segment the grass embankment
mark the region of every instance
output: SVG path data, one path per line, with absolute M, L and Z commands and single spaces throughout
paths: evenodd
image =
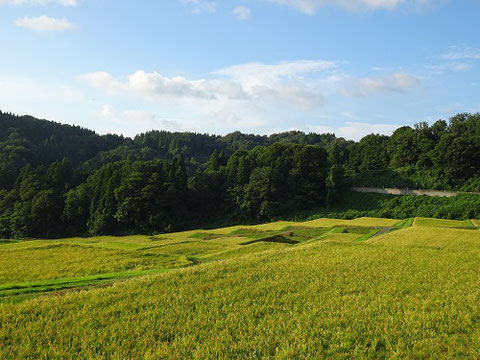
M 35 294 L 62 290 L 75 288 L 79 289 L 87 286 L 98 285 L 111 282 L 114 280 L 119 280 L 146 275 L 156 274 L 165 271 L 164 269 L 150 269 L 152 270 L 124 271 L 125 272 L 109 273 L 78 277 L 64 278 L 16 283 L 8 283 L 0 285 L 0 298 L 4 298 L 0 302 L 9 302 L 14 303 L 33 298 Z

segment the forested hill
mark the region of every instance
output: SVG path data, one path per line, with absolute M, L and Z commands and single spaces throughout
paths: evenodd
M 224 136 L 206 134 L 153 131 L 130 138 L 114 135 L 100 135 L 83 128 L 0 112 L 0 237 L 43 237 L 90 234 L 152 233 L 188 227 L 201 221 L 228 216 L 237 220 L 268 220 L 312 207 L 332 204 L 347 186 L 389 186 L 480 191 L 480 114 L 460 114 L 447 121 L 440 120 L 431 125 L 420 123 L 413 127 L 401 127 L 390 137 L 376 134 L 368 135 L 358 142 L 348 141 L 330 134 L 307 134 L 295 131 L 267 136 L 248 135 L 237 132 Z M 459 214 L 444 214 L 453 218 Z
M 243 134 L 236 132 L 223 136 L 193 133 L 175 133 L 164 131 L 152 131 L 138 135 L 133 139 L 111 134 L 100 136 L 93 131 L 76 126 L 65 125 L 45 120 L 41 120 L 28 116 L 18 116 L 0 111 L 0 189 L 12 186 L 21 169 L 28 164 L 36 167 L 41 165 L 47 166 L 67 158 L 74 167 L 81 165 L 82 170 L 88 173 L 108 163 L 124 160 L 143 161 L 158 159 L 172 159 L 176 156 L 183 156 L 190 175 L 201 169 L 215 150 L 229 156 L 238 150 L 250 150 L 257 146 L 267 146 L 277 142 L 316 145 L 329 147 L 338 139 L 332 134 L 305 134 L 298 131 L 294 131 L 267 136 Z

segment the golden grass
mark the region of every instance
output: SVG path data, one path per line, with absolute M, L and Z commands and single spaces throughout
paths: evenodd
M 413 226 L 424 227 L 429 227 L 452 228 L 467 228 L 468 226 L 465 221 L 450 220 L 438 219 L 426 218 L 416 217 Z
M 239 225 L 221 228 L 209 230 L 203 230 L 203 231 L 214 234 L 224 234 L 226 235 L 240 229 L 251 229 L 261 231 L 275 230 L 280 230 L 288 226 L 296 224 L 295 222 L 285 221 L 280 221 L 276 222 L 257 225 Z
M 428 226 L 423 227 L 419 226 L 393 232 L 368 240 L 368 243 L 372 244 L 393 246 L 424 248 L 433 249 L 438 251 L 447 249 L 451 251 L 467 252 L 470 256 L 480 256 L 480 235 L 478 231 L 471 229 L 440 228 L 434 229 Z
M 401 221 L 395 219 L 375 218 L 369 218 L 363 217 L 352 220 L 325 219 L 318 219 L 300 223 L 296 223 L 299 225 L 309 227 L 321 227 L 344 226 L 350 226 L 373 227 L 391 227 L 399 223 Z
M 315 219 L 317 220 L 313 220 L 305 222 L 298 223 L 297 225 L 299 225 L 307 227 L 320 227 L 327 228 L 340 225 L 340 224 L 344 222 L 346 220 L 328 219 Z
M 274 231 L 281 230 L 286 227 L 297 224 L 296 222 L 286 221 L 279 221 L 277 222 L 264 224 L 246 227 L 248 228 L 261 231 L 270 231 L 268 230 Z
M 400 220 L 395 219 L 375 218 L 371 218 L 361 217 L 363 218 L 359 218 L 352 220 L 343 221 L 342 224 L 351 226 L 374 227 L 392 227 L 400 222 Z
M 118 282 L 109 287 L 46 296 L 16 304 L 0 304 L 0 359 L 106 358 L 127 359 L 348 359 L 429 359 L 480 358 L 480 289 L 478 281 L 480 270 L 480 233 L 461 222 L 416 218 L 415 226 L 374 237 L 364 242 L 356 242 L 362 234 L 326 231 L 320 236 L 296 245 L 261 242 L 242 246 L 249 237 L 226 236 L 237 229 L 254 229 L 258 231 L 280 231 L 293 223 L 278 222 L 261 226 L 240 226 L 208 231 L 200 230 L 147 237 L 109 237 L 32 241 L 0 245 L 0 282 L 24 281 L 129 269 L 170 268 L 169 272 Z M 300 227 L 391 227 L 399 220 L 361 218 L 352 221 L 324 219 L 294 224 Z M 198 232 L 225 236 L 200 238 Z M 208 263 L 178 269 L 174 267 L 207 262 Z
M 244 228 L 248 227 L 249 226 L 240 225 L 236 225 L 238 226 L 233 226 L 215 229 L 203 230 L 203 231 L 214 234 L 226 235 L 231 233 L 234 231 Z
M 111 251 L 104 249 L 62 244 L 32 248 L 3 251 L 4 246 L 0 247 L 0 284 L 60 278 L 118 272 L 133 270 L 143 270 L 159 268 L 172 268 L 185 266 L 190 263 L 185 257 L 163 254 L 153 256 L 140 252 L 135 253 L 122 251 Z
M 480 357 L 480 329 L 478 325 L 480 309 L 480 289 L 478 285 L 480 243 L 476 230 L 439 229 L 415 227 L 380 236 L 364 243 L 351 242 L 352 234 L 330 234 L 325 237 L 336 241 L 319 241 L 297 246 L 279 247 L 275 244 L 255 244 L 266 251 L 234 256 L 224 260 L 117 284 L 112 287 L 40 298 L 20 304 L 0 306 L 0 358 L 10 359 L 27 358 L 83 358 L 176 359 L 238 359 L 242 358 L 287 359 L 313 358 L 324 359 L 446 359 L 463 358 L 474 359 Z

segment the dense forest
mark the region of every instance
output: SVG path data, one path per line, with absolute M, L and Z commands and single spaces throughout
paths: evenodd
M 190 133 L 172 133 L 164 131 L 153 131 L 138 135 L 133 139 L 115 135 L 100 135 L 83 128 L 0 112 L 0 237 L 52 237 L 72 235 L 151 233 L 181 229 L 215 220 L 262 221 L 290 215 L 298 211 L 324 206 L 333 208 L 348 186 L 392 186 L 480 191 L 480 114 L 459 114 L 447 121 L 440 120 L 431 125 L 420 123 L 412 127 L 400 127 L 390 137 L 371 133 L 358 142 L 347 141 L 332 134 L 310 134 L 294 131 L 266 136 L 244 134 L 237 132 L 224 136 Z M 477 200 L 469 200 L 468 207 L 480 212 Z

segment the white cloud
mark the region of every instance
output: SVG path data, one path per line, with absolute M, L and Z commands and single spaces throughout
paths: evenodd
M 151 113 L 159 113 L 181 119 L 177 125 L 188 131 L 213 131 L 220 134 L 239 129 L 246 131 L 263 132 L 273 128 L 288 129 L 281 124 L 297 124 L 297 128 L 309 131 L 299 119 L 319 118 L 321 110 L 329 112 L 328 108 L 338 106 L 338 96 L 358 97 L 362 98 L 378 93 L 390 93 L 406 91 L 420 82 L 415 76 L 404 73 L 396 73 L 378 77 L 356 78 L 341 73 L 338 62 L 320 60 L 303 60 L 274 64 L 253 63 L 236 65 L 217 70 L 202 78 L 168 77 L 156 72 L 147 72 L 140 70 L 126 77 L 116 77 L 106 72 L 94 72 L 78 77 L 92 87 L 113 98 L 120 104 L 141 100 L 145 101 L 142 107 L 154 109 Z M 362 123 L 357 115 L 344 109 L 338 112 L 344 119 L 351 122 L 343 126 L 332 128 L 339 135 L 351 138 L 357 133 L 374 132 L 385 133 L 396 127 L 387 125 L 372 126 Z M 122 119 L 138 117 L 145 119 L 152 118 L 144 113 L 116 114 L 110 113 L 111 118 Z M 336 117 L 328 116 L 323 122 Z M 330 97 L 332 101 L 327 103 L 325 99 Z M 107 107 L 102 114 L 107 115 Z
M 18 6 L 25 5 L 41 5 L 43 6 L 49 4 L 58 4 L 64 6 L 75 6 L 79 3 L 78 2 L 77 0 L 0 0 L 0 5 L 14 5 Z
M 217 5 L 216 2 L 208 0 L 181 0 L 182 3 L 186 6 L 190 7 L 192 12 L 192 13 L 196 14 L 205 13 L 215 13 Z
M 299 60 L 301 61 L 285 62 L 278 64 L 272 64 L 250 63 L 231 66 L 217 71 L 218 74 L 230 76 L 235 79 L 243 80 L 247 80 L 250 82 L 250 86 L 254 86 L 259 83 L 270 82 L 279 78 L 285 78 L 290 79 L 300 77 L 308 73 L 322 72 L 323 71 L 334 69 L 338 66 L 336 62 L 332 61 L 318 60 Z
M 87 74 L 79 77 L 88 82 L 90 86 L 102 90 L 109 95 L 115 95 L 123 92 L 132 93 L 152 101 L 188 98 L 210 100 L 218 99 L 222 97 L 233 98 L 241 98 L 245 96 L 241 87 L 234 83 L 226 80 L 217 79 L 211 80 L 202 79 L 196 80 L 189 80 L 183 77 L 166 77 L 156 72 L 148 73 L 142 70 L 140 70 L 127 77 L 126 81 L 118 80 L 108 73 L 104 72 L 96 72 Z
M 324 75 L 337 68 L 336 62 L 320 60 L 303 61 L 287 62 L 273 65 L 254 63 L 231 66 L 217 71 L 216 73 L 230 78 L 233 82 L 240 84 L 245 93 L 254 98 L 277 100 L 283 102 L 294 104 L 303 108 L 312 108 L 321 105 L 323 101 L 322 91 L 316 86 L 315 75 L 321 74 Z
M 234 8 L 233 12 L 236 17 L 240 20 L 246 20 L 250 17 L 251 13 L 251 9 L 245 6 L 238 6 Z
M 25 17 L 17 19 L 14 22 L 16 26 L 32 30 L 41 32 L 56 31 L 63 31 L 72 30 L 77 27 L 72 23 L 66 19 L 61 19 L 49 17 L 44 15 L 45 16 L 33 17 Z
M 305 76 L 334 69 L 337 63 L 321 60 L 317 61 L 301 61 L 271 65 L 253 63 L 233 66 L 216 71 L 214 79 L 196 79 L 192 80 L 181 77 L 166 77 L 156 72 L 150 73 L 140 70 L 128 76 L 125 81 L 119 80 L 105 72 L 96 72 L 83 75 L 81 79 L 86 80 L 92 87 L 100 89 L 110 95 L 122 93 L 132 93 L 152 101 L 163 100 L 194 99 L 206 101 L 231 100 L 246 100 L 279 101 L 293 104 L 306 108 L 316 107 L 322 103 L 323 98 L 319 90 Z
M 339 7 L 344 9 L 356 11 L 361 10 L 392 10 L 398 8 L 402 5 L 419 6 L 428 6 L 432 0 L 265 0 L 272 3 L 274 3 L 289 6 L 308 14 L 313 14 L 320 8 L 331 5 Z
M 398 72 L 390 75 L 373 77 L 367 77 L 358 79 L 354 79 L 347 81 L 347 85 L 342 89 L 340 91 L 343 95 L 350 96 L 364 97 L 378 93 L 399 92 L 403 92 L 420 84 L 420 80 L 413 75 L 402 72 Z

